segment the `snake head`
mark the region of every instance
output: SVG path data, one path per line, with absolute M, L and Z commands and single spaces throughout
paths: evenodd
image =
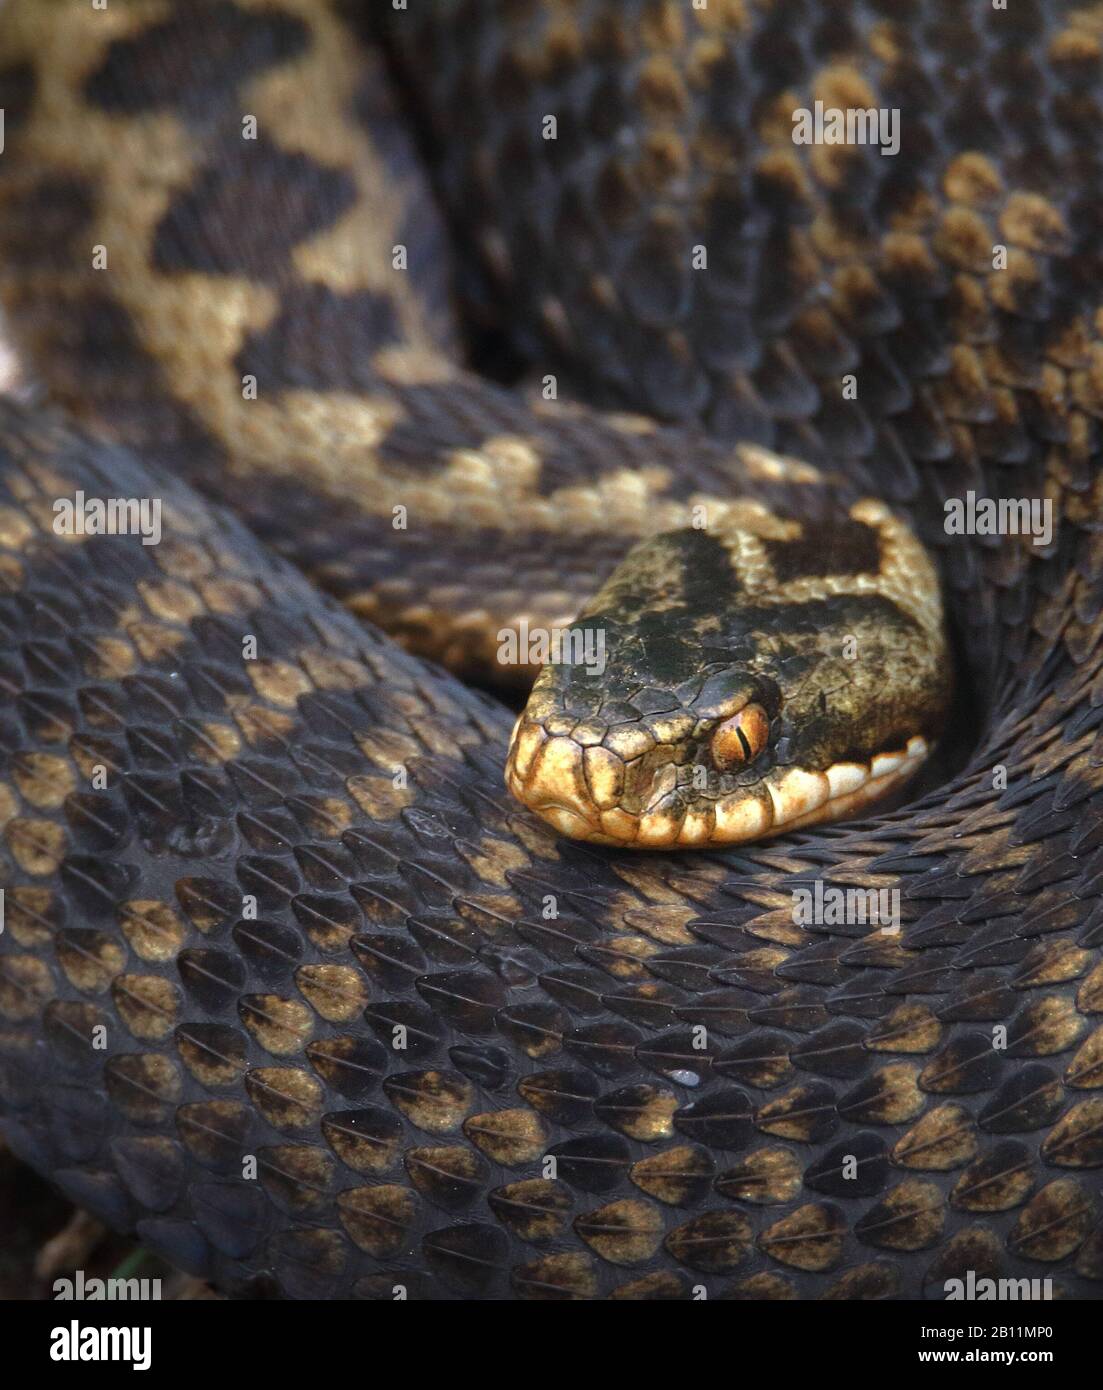
M 556 659 L 544 668 L 513 731 L 505 783 L 522 802 L 565 835 L 604 844 L 638 848 L 704 847 L 753 840 L 855 814 L 904 783 L 927 757 L 945 718 L 951 687 L 937 579 L 924 550 L 880 503 L 857 503 L 825 539 L 751 511 L 729 528 L 669 532 L 636 545 L 565 635 Z

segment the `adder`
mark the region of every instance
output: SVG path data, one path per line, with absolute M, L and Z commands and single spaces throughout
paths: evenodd
M 1097 1298 L 1103 1283 L 1102 680 L 1101 6 L 1018 0 L 1010 7 L 923 0 L 413 0 L 405 7 L 297 0 L 10 0 L 0 15 L 0 297 L 30 388 L 0 405 L 0 882 L 0 1115 L 7 1144 L 82 1206 L 229 1293 L 295 1298 L 943 1298 L 956 1279 L 1048 1277 L 1059 1297 Z M 552 661 L 519 717 L 487 690 L 534 678 L 533 633 L 593 642 L 594 662 Z M 1003 517 L 1050 516 L 1051 529 L 950 525 L 1004 504 Z

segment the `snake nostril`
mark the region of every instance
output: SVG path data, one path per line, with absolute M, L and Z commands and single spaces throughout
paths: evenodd
M 645 809 L 645 813 L 653 810 L 677 788 L 678 781 L 677 768 L 672 764 L 667 764 L 654 773 L 652 780 L 650 793 Z

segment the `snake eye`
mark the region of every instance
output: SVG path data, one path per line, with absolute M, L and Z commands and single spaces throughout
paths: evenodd
M 722 770 L 752 761 L 766 745 L 769 737 L 769 719 L 761 705 L 751 703 L 747 705 L 735 715 L 721 723 L 713 733 L 711 741 L 711 750 L 714 763 Z

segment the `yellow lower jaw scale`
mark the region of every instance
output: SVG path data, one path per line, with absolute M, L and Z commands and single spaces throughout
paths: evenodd
M 676 788 L 677 776 L 673 766 L 660 776 L 643 811 L 636 815 L 616 805 L 600 807 L 589 793 L 583 767 L 583 751 L 564 737 L 553 737 L 535 749 L 524 777 L 512 757 L 507 765 L 506 784 L 511 793 L 559 833 L 570 838 L 614 847 L 658 850 L 728 846 L 757 841 L 859 815 L 909 779 L 931 751 L 924 737 L 912 736 L 904 747 L 873 755 L 869 765 L 842 761 L 816 773 L 797 768 L 778 770 L 758 786 L 682 812 L 662 804 Z

